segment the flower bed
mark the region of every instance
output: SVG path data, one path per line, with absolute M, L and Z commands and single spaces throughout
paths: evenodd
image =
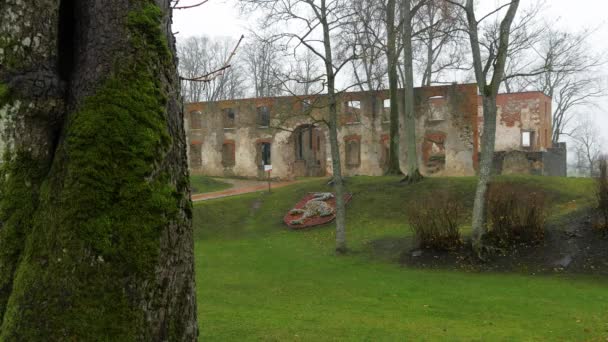
M 286 225 L 292 229 L 297 230 L 304 229 L 325 224 L 331 222 L 335 219 L 335 213 L 336 201 L 335 197 L 330 199 L 325 202 L 330 205 L 334 209 L 334 213 L 331 215 L 323 217 L 319 216 L 311 217 L 307 219 L 301 224 L 292 224 L 292 221 L 296 221 L 301 218 L 304 214 L 298 214 L 294 215 L 289 212 L 286 213 L 283 220 Z M 309 193 L 300 200 L 292 209 L 303 209 L 308 201 L 314 198 L 314 193 Z M 344 198 L 346 205 L 352 198 L 352 194 L 345 194 Z

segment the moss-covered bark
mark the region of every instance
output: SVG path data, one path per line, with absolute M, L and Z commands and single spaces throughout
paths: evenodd
M 73 47 L 76 58 L 66 74 L 65 70 L 53 70 L 60 79 L 62 72 L 71 78 L 50 84 L 67 84 L 66 91 L 56 101 L 65 101 L 64 112 L 44 121 L 48 133 L 28 139 L 15 139 L 0 181 L 0 247 L 6 247 L 0 254 L 0 340 L 110 340 L 114 341 L 151 340 L 194 340 L 196 336 L 191 215 L 178 83 L 172 52 L 174 48 L 172 37 L 168 31 L 169 1 L 113 0 L 99 8 L 94 1 L 69 2 L 69 15 L 65 19 L 75 18 Z M 0 70 L 0 77 L 5 78 L 11 102 L 31 101 L 35 94 L 20 93 L 15 75 L 24 70 L 17 66 L 11 70 Z M 13 121 L 36 126 L 35 107 L 15 112 Z M 48 153 L 28 153 L 31 144 L 44 140 Z M 18 131 L 23 125 L 10 126 Z M 51 15 L 61 21 L 63 15 Z M 96 25 L 105 22 L 109 27 Z

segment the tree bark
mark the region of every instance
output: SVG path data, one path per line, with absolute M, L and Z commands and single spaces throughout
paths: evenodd
M 336 199 L 336 253 L 342 254 L 347 252 L 346 233 L 346 213 L 344 197 L 345 192 L 342 174 L 340 154 L 337 128 L 338 124 L 337 101 L 337 97 L 335 87 L 335 75 L 333 63 L 330 29 L 326 14 L 327 10 L 325 0 L 321 0 L 321 11 L 322 15 L 319 19 L 323 30 L 323 38 L 325 57 L 324 59 L 327 77 L 327 87 L 329 119 L 329 133 L 330 147 L 332 159 L 333 183 L 335 187 Z
M 481 149 L 478 176 L 479 175 L 475 196 L 472 220 L 472 239 L 475 249 L 480 249 L 482 238 L 486 231 L 485 227 L 487 207 L 486 196 L 488 185 L 491 180 L 492 172 L 493 157 L 495 148 L 496 122 L 497 109 L 496 106 L 496 95 L 488 94 L 482 94 L 483 115 L 484 121 L 483 125 L 484 129 L 481 141 Z
M 510 4 L 507 12 L 500 25 L 497 50 L 494 55 L 490 55 L 484 68 L 482 61 L 478 29 L 478 22 L 476 18 L 473 0 L 467 0 L 464 8 L 467 18 L 468 30 L 473 58 L 473 64 L 478 88 L 482 98 L 484 114 L 483 131 L 479 169 L 479 176 L 475 195 L 472 222 L 472 245 L 480 257 L 483 249 L 483 238 L 486 232 L 486 212 L 487 202 L 486 198 L 488 185 L 491 180 L 491 175 L 495 144 L 497 107 L 496 100 L 500 85 L 503 79 L 509 44 L 511 26 L 519 5 L 519 0 L 513 0 Z M 489 84 L 487 78 L 491 67 L 493 72 Z
M 0 3 L 0 111 L 4 116 L 5 138 L 8 143 L 0 181 L 0 341 L 108 340 L 115 341 L 194 341 L 197 337 L 193 244 L 185 138 L 175 58 L 175 42 L 170 30 L 171 12 L 169 0 L 110 0 L 103 3 L 91 0 L 37 0 Z
M 390 105 L 390 122 L 388 166 L 385 174 L 394 175 L 402 174 L 400 166 L 399 153 L 399 124 L 398 77 L 397 64 L 398 60 L 397 53 L 397 31 L 395 25 L 396 0 L 388 0 L 386 8 L 387 50 L 388 77 L 389 83 Z
M 419 181 L 423 178 L 419 170 L 419 165 L 417 149 L 416 124 L 414 95 L 413 74 L 412 32 L 412 25 L 411 0 L 404 0 L 402 4 L 402 17 L 403 25 L 402 32 L 404 63 L 404 121 L 406 132 L 407 158 L 407 170 L 406 181 L 409 183 L 415 183 Z

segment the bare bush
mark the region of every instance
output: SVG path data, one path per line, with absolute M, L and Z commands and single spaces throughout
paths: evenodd
M 546 195 L 543 190 L 527 185 L 509 182 L 490 183 L 487 201 L 487 223 L 488 232 L 486 238 L 488 244 L 499 247 L 507 247 L 519 244 L 535 244 L 540 242 L 544 239 L 545 233 L 544 227 L 546 218 Z
M 464 209 L 459 198 L 449 191 L 432 191 L 423 197 L 409 203 L 407 207 L 408 220 L 411 228 L 421 248 L 426 248 L 438 250 L 452 250 L 462 246 L 462 240 L 459 228 L 462 223 L 464 218 L 462 214 Z

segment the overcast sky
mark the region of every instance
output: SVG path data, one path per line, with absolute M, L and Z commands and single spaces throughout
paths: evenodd
M 240 14 L 235 0 L 209 0 L 209 2 L 200 7 L 184 10 L 174 11 L 174 32 L 178 32 L 178 41 L 188 36 L 205 35 L 218 37 L 225 36 L 236 38 L 243 34 L 247 34 L 248 28 L 255 26 Z M 608 0 L 548 0 L 544 2 L 546 7 L 540 14 L 547 21 L 567 30 L 577 31 L 587 28 L 598 28 L 592 38 L 593 48 L 599 53 L 608 54 L 608 20 L 606 14 L 608 10 Z M 599 102 L 600 109 L 588 109 L 596 119 L 608 141 L 608 98 Z M 478 18 L 505 1 L 493 0 L 480 0 L 477 13 Z M 521 0 L 520 9 L 525 9 L 535 4 L 538 0 Z M 200 0 L 182 0 L 179 5 L 195 4 Z

